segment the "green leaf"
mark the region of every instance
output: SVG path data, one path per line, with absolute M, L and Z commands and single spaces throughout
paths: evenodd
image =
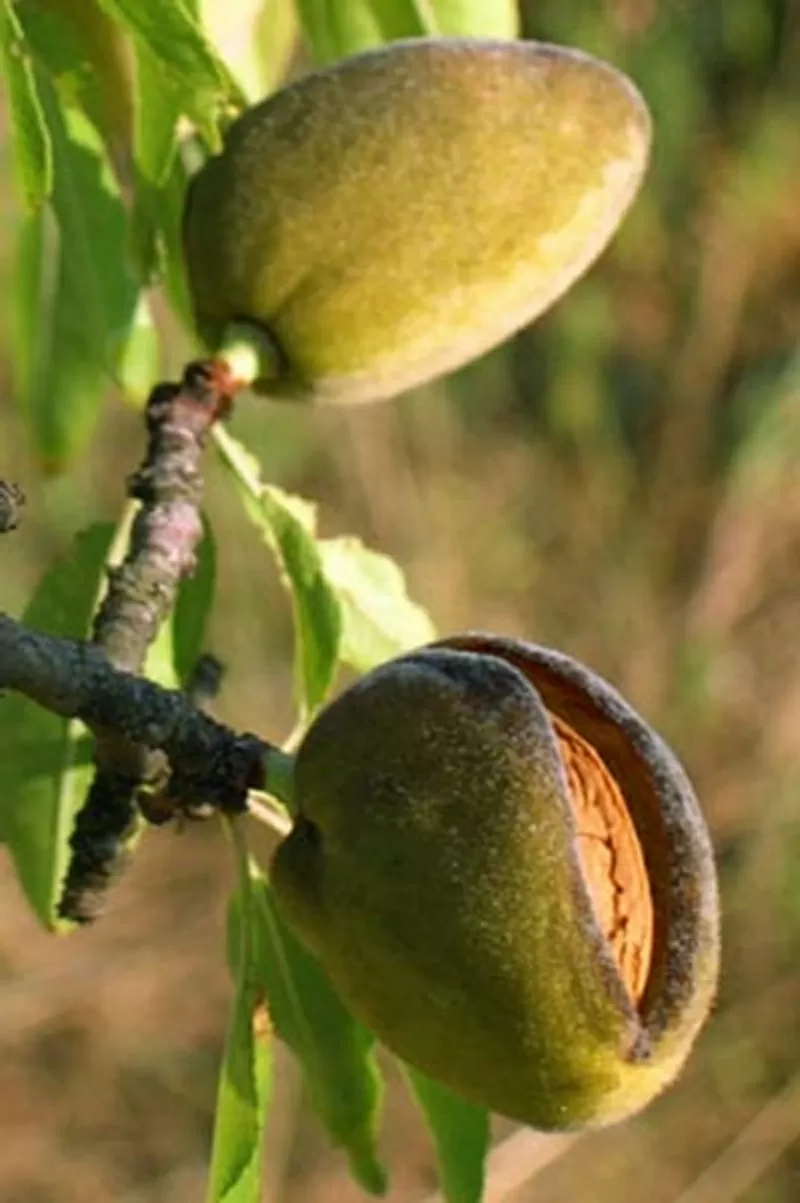
M 123 32 L 98 6 L 97 0 L 39 0 L 19 6 L 19 15 L 39 72 L 47 76 L 65 106 L 78 109 L 87 117 L 102 136 L 112 159 L 126 179 L 132 127 L 132 94 L 129 47 Z
M 114 373 L 117 385 L 125 398 L 138 408 L 142 409 L 158 375 L 160 364 L 160 339 L 146 292 L 141 292 L 132 319 L 128 336 L 121 351 Z
M 348 1155 L 352 1173 L 366 1190 L 378 1194 L 384 1191 L 387 1179 L 376 1153 L 376 1132 L 382 1085 L 372 1053 L 373 1037 L 349 1015 L 322 968 L 292 933 L 278 913 L 268 883 L 255 865 L 250 866 L 256 946 L 256 979 L 265 992 L 276 1034 L 289 1046 L 301 1064 L 311 1103 L 325 1125 L 332 1141 Z M 230 914 L 233 947 L 239 942 L 239 911 L 235 906 Z
M 178 155 L 178 123 L 183 110 L 181 86 L 169 73 L 160 58 L 155 55 L 146 41 L 135 39 L 136 81 L 134 102 L 133 147 L 135 167 L 133 212 L 131 219 L 131 253 L 143 283 L 154 284 L 163 275 L 172 251 L 168 229 L 174 223 L 172 182 L 184 174 Z M 188 297 L 182 294 L 177 298 L 176 313 L 185 320 L 189 319 Z M 183 188 L 180 209 L 182 213 Z M 192 17 L 196 6 L 192 4 Z
M 41 77 L 38 84 L 53 141 L 55 178 L 52 200 L 23 222 L 17 256 L 14 295 L 14 339 L 16 391 L 46 465 L 55 469 L 77 453 L 92 431 L 107 384 L 113 375 L 135 323 L 139 289 L 125 268 L 126 215 L 101 139 L 92 125 L 78 109 L 63 109 L 50 82 Z
M 289 70 L 299 37 L 299 22 L 294 0 L 268 0 L 262 5 L 261 14 L 256 26 L 254 37 L 255 42 L 254 55 L 258 70 L 253 74 L 259 85 L 257 95 L 267 95 L 281 86 Z
M 69 858 L 68 843 L 77 811 L 84 802 L 91 778 L 93 740 L 82 724 L 60 718 L 15 694 L 0 699 L 0 762 L 3 766 L 4 790 L 0 800 L 0 840 L 8 844 L 26 894 L 37 916 L 49 927 L 62 932 L 72 927 L 58 918 L 56 911 Z M 28 626 L 58 635 L 83 638 L 90 636 L 94 611 L 105 586 L 107 565 L 120 562 L 126 550 L 135 507 L 129 505 L 118 527 L 97 524 L 76 539 L 72 553 L 44 577 L 22 619 Z M 183 583 L 184 598 L 160 630 L 147 656 L 143 674 L 168 689 L 180 688 L 179 666 L 202 636 L 201 613 L 204 618 L 209 594 L 209 550 L 201 544 L 198 579 Z M 126 848 L 133 849 L 143 830 L 141 823 L 126 837 Z M 182 614 L 187 620 L 187 629 L 179 632 L 176 625 Z
M 170 77 L 147 43 L 140 41 L 136 45 L 137 74 L 136 78 L 133 139 L 134 159 L 143 177 L 156 188 L 161 187 L 168 178 L 177 149 L 177 124 L 181 113 L 180 88 Z
M 157 189 L 137 171 L 135 175 L 133 197 L 130 219 L 128 241 L 128 253 L 134 270 L 140 283 L 146 287 L 153 287 L 159 282 L 164 270 L 164 253 L 159 221 L 162 204 L 161 190 Z
M 51 263 L 52 254 L 45 254 L 45 242 L 49 252 L 57 236 L 51 212 L 47 210 L 26 215 L 19 224 L 14 252 L 10 306 L 10 326 L 13 374 L 15 391 L 23 406 L 30 407 L 37 375 L 42 358 L 49 354 L 48 328 L 39 329 L 38 320 L 41 307 L 41 293 L 48 283 L 52 288 L 51 271 L 46 270 Z
M 237 988 L 227 1035 L 217 1099 L 208 1196 L 209 1203 L 255 1203 L 260 1197 L 262 1135 L 269 1103 L 271 1084 L 271 1056 L 268 1025 L 259 992 L 244 984 Z
M 192 305 L 190 301 L 183 252 L 181 230 L 185 195 L 189 182 L 188 172 L 180 156 L 175 155 L 167 179 L 162 186 L 156 187 L 139 172 L 134 183 L 134 199 L 130 233 L 130 252 L 141 282 L 150 285 L 162 279 L 173 310 L 189 332 L 193 333 Z
M 178 157 L 174 162 L 169 178 L 158 196 L 158 218 L 164 253 L 164 274 L 165 288 L 173 309 L 194 337 L 194 324 L 183 251 L 182 226 L 185 198 L 190 179 L 185 163 Z
M 303 29 L 316 61 L 323 64 L 399 38 L 417 36 L 434 35 L 438 32 L 431 0 L 299 0 L 298 9 Z
M 214 150 L 221 145 L 219 126 L 225 110 L 231 106 L 242 107 L 246 101 L 227 68 L 206 37 L 190 6 L 181 2 L 166 3 L 162 0 L 101 0 L 104 9 L 130 31 L 136 41 L 144 45 L 154 61 L 158 64 L 170 92 L 168 104 L 175 100 L 181 111 L 196 122 Z
M 513 38 L 519 33 L 519 15 L 516 0 L 299 0 L 299 12 L 305 34 L 316 61 L 324 63 L 402 38 L 421 36 L 463 36 Z
M 218 1090 L 208 1195 L 208 1203 L 256 1203 L 260 1197 L 261 1155 L 264 1128 L 271 1094 L 272 1066 L 270 1025 L 257 966 L 260 913 L 251 888 L 246 853 L 238 855 L 239 881 L 231 904 L 230 957 L 236 988 L 223 1059 Z
M 423 1114 L 434 1144 L 438 1168 L 440 1187 L 446 1203 L 482 1203 L 486 1160 L 490 1143 L 489 1115 L 487 1111 L 464 1100 L 410 1066 L 403 1066 L 410 1089 Z
M 430 6 L 435 12 L 440 34 L 444 36 L 461 36 L 514 39 L 518 36 L 520 22 L 518 0 L 429 0 Z
M 162 0 L 102 0 L 102 6 L 112 17 L 145 43 L 175 79 L 184 82 L 193 78 L 196 87 L 213 91 L 227 83 L 227 72 L 205 35 L 190 6 L 182 1 L 167 3 Z
M 215 433 L 217 444 L 234 478 L 247 512 L 276 556 L 284 582 L 292 597 L 295 631 L 295 662 L 299 703 L 302 716 L 306 719 L 322 704 L 332 685 L 338 664 L 342 626 L 342 617 L 337 595 L 328 581 L 315 537 L 315 512 L 312 504 L 261 481 L 258 463 L 242 445 L 223 430 L 217 429 Z
M 294 0 L 241 0 L 236 4 L 222 4 L 217 0 L 201 0 L 200 9 L 203 25 L 216 48 L 248 95 L 259 98 L 267 96 L 279 86 L 286 76 L 298 38 L 298 23 Z
M 184 579 L 181 584 L 172 620 L 174 631 L 174 660 L 177 676 L 183 686 L 188 681 L 204 649 L 207 622 L 213 600 L 216 580 L 216 549 L 212 530 L 208 519 L 204 517 L 203 523 L 204 535 L 195 552 L 196 563 L 192 576 Z
M 381 44 L 383 40 L 378 22 L 368 5 L 355 3 L 344 8 L 335 3 L 331 5 L 322 0 L 298 0 L 298 9 L 304 33 L 315 61 L 319 64 L 324 65 L 346 56 Z
M 67 250 L 49 205 L 24 220 L 19 229 L 14 265 L 12 295 L 12 364 L 15 396 L 43 467 L 49 471 L 59 470 L 84 447 L 94 428 L 107 387 L 106 373 L 87 340 L 86 331 L 79 328 L 81 285 L 68 261 L 75 248 Z
M 260 510 L 270 542 L 280 562 L 284 579 L 293 597 L 296 640 L 296 662 L 299 666 L 301 708 L 306 715 L 312 714 L 324 701 L 332 685 L 337 670 L 341 635 L 341 612 L 336 598 L 326 578 L 314 536 L 314 529 L 307 503 L 286 493 L 275 486 L 264 486 L 260 497 Z
M 174 622 L 171 615 L 160 627 L 153 642 L 149 647 L 143 669 L 143 675 L 166 689 L 179 689 L 182 684 L 176 669 L 175 638 Z
M 162 55 L 155 53 L 150 39 L 135 38 L 135 47 L 137 68 L 136 77 L 134 129 L 133 134 L 134 158 L 142 178 L 157 192 L 164 189 L 171 175 L 178 147 L 178 121 L 184 111 L 191 112 L 180 76 L 176 77 Z M 198 0 L 185 0 L 189 15 L 195 26 L 200 27 L 197 18 Z M 233 86 L 221 61 L 214 50 L 216 69 L 225 77 L 227 90 Z M 217 144 L 217 134 L 215 126 L 210 143 Z
M 37 917 L 50 929 L 64 930 L 65 925 L 55 916 L 68 859 L 68 842 L 75 814 L 85 798 L 92 771 L 86 756 L 88 737 L 81 723 L 61 718 L 16 694 L 0 698 L 0 761 L 3 767 L 2 795 L 0 799 L 0 834 L 8 846 L 25 893 Z M 58 635 L 83 638 L 89 634 L 93 612 L 105 578 L 105 565 L 115 528 L 104 524 L 95 526 L 76 539 L 71 555 L 45 575 L 22 618 L 26 625 Z M 31 757 L 32 749 L 38 749 L 38 758 Z
M 53 184 L 52 148 L 46 120 L 38 92 L 35 77 L 23 31 L 10 0 L 0 0 L 0 62 L 6 82 L 9 120 L 15 170 L 19 180 L 21 194 L 28 208 L 35 209 L 50 195 Z
M 409 599 L 402 571 L 391 558 L 368 549 L 356 538 L 344 537 L 319 541 L 318 547 L 326 577 L 336 591 L 342 608 L 343 620 L 341 659 L 362 673 L 377 665 L 435 639 L 435 629 L 425 610 Z

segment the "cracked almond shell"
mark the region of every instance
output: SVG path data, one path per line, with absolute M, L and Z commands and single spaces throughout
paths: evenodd
M 308 75 L 245 113 L 230 129 L 223 152 L 203 166 L 190 187 L 184 223 L 185 254 L 197 327 L 211 350 L 217 350 L 230 323 L 251 322 L 270 334 L 280 363 L 274 377 L 257 381 L 256 388 L 274 395 L 348 403 L 391 396 L 454 369 L 509 336 L 552 304 L 603 250 L 636 192 L 649 155 L 650 125 L 647 109 L 632 83 L 614 68 L 576 50 L 547 44 L 449 39 L 414 39 L 344 60 L 327 70 Z
M 524 642 L 469 634 L 442 642 L 376 669 L 334 701 L 313 723 L 298 752 L 295 775 L 296 825 L 276 851 L 272 870 L 275 895 L 288 921 L 323 963 L 347 1005 L 398 1056 L 477 1104 L 541 1129 L 556 1130 L 615 1122 L 642 1108 L 677 1075 L 709 1010 L 718 976 L 719 941 L 716 875 L 709 836 L 690 783 L 667 746 L 608 684 L 568 656 Z

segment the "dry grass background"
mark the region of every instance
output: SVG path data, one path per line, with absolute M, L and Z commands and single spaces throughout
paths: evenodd
M 325 533 L 352 531 L 396 556 L 442 632 L 480 626 L 562 646 L 611 678 L 672 742 L 690 770 L 715 835 L 723 884 L 725 963 L 718 1008 L 682 1080 L 640 1118 L 608 1132 L 561 1140 L 499 1125 L 487 1199 L 557 1203 L 789 1203 L 800 1198 L 800 477 L 800 9 L 789 0 L 544 0 L 527 6 L 528 34 L 580 44 L 628 67 L 653 105 L 657 134 L 654 164 L 644 193 L 612 250 L 572 295 L 514 344 L 444 383 L 388 405 L 353 413 L 299 412 L 242 402 L 234 427 L 257 448 L 270 479 L 319 499 Z M 223 963 L 223 913 L 232 868 L 224 840 L 214 824 L 150 836 L 96 927 L 62 942 L 41 933 L 25 909 L 9 864 L 0 863 L 0 1203 L 193 1203 L 203 1197 L 217 1066 L 230 991 Z M 209 463 L 208 506 L 219 538 L 221 583 L 209 645 L 229 666 L 218 713 L 232 723 L 278 737 L 290 725 L 290 618 L 274 574 L 217 469 Z M 40 478 L 11 398 L 4 309 L 0 308 L 0 469 L 22 481 L 31 495 L 24 530 L 3 544 L 0 606 L 17 612 L 39 575 L 83 523 L 115 514 L 123 479 L 139 457 L 140 419 L 113 397 L 87 458 L 60 480 Z M 307 1110 L 292 1065 L 281 1055 L 265 1197 L 280 1203 L 349 1203 L 360 1198 Z M 388 1097 L 384 1149 L 395 1174 L 391 1203 L 416 1203 L 434 1190 L 430 1156 L 418 1120 L 395 1083 Z M 9 288 L 10 242 L 0 239 L 0 294 Z M 5 184 L 0 192 L 4 230 L 12 227 L 12 202 Z

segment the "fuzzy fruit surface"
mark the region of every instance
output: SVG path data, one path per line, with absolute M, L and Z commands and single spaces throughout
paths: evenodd
M 709 837 L 689 782 L 669 750 L 608 684 L 568 657 L 518 641 L 479 635 L 448 640 L 374 670 L 318 716 L 299 749 L 295 780 L 298 820 L 274 857 L 272 877 L 279 904 L 296 931 L 321 960 L 348 1005 L 396 1054 L 477 1104 L 548 1131 L 614 1122 L 643 1107 L 676 1076 L 710 1007 L 718 972 L 719 942 L 716 879 Z M 631 998 L 593 905 L 576 846 L 576 825 L 552 715 L 592 744 L 623 792 L 650 878 L 655 919 L 651 964 L 641 997 Z
M 256 386 L 270 394 L 347 403 L 391 396 L 460 366 L 510 335 L 546 309 L 594 260 L 612 235 L 637 190 L 646 164 L 651 133 L 647 108 L 632 83 L 615 69 L 573 49 L 543 44 L 450 39 L 413 39 L 344 60 L 327 70 L 308 75 L 247 112 L 230 129 L 223 152 L 201 168 L 189 191 L 184 224 L 185 252 L 197 327 L 212 351 L 232 321 L 250 321 L 267 329 L 282 353 L 282 371 Z

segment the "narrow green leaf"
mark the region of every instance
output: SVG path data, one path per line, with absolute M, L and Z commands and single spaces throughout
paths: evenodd
M 0 699 L 0 762 L 4 768 L 0 804 L 0 832 L 7 843 L 26 896 L 39 919 L 51 929 L 64 929 L 55 913 L 68 858 L 68 842 L 75 814 L 84 799 L 92 771 L 85 754 L 88 738 L 82 724 L 61 718 L 18 695 L 9 695 Z M 115 528 L 104 524 L 94 526 L 76 540 L 70 555 L 45 575 L 23 617 L 26 625 L 62 636 L 87 637 L 97 599 L 104 582 L 104 569 Z M 30 754 L 37 747 L 40 753 L 37 759 Z
M 183 322 L 185 327 L 194 334 L 194 324 L 183 251 L 182 224 L 186 193 L 190 180 L 189 171 L 179 156 L 175 158 L 168 180 L 158 195 L 158 218 L 164 253 L 164 278 L 165 288 L 173 309 Z
M 138 41 L 136 45 L 136 58 L 137 66 L 135 96 L 133 143 L 135 161 L 144 178 L 155 187 L 161 187 L 168 177 L 177 148 L 177 124 L 181 113 L 180 88 L 170 77 L 159 59 L 155 56 L 146 42 Z
M 217 1099 L 208 1196 L 208 1203 L 256 1203 L 260 1198 L 262 1136 L 269 1103 L 271 1083 L 271 1057 L 268 1023 L 258 990 L 241 984 L 237 989 L 227 1035 Z
M 198 6 L 203 26 L 209 39 L 248 95 L 259 99 L 270 94 L 284 80 L 298 37 L 298 23 L 294 0 L 237 0 L 237 4 L 224 4 L 216 0 L 200 0 Z
M 207 1203 L 257 1203 L 261 1196 L 261 1150 L 271 1091 L 272 1069 L 270 1024 L 257 968 L 257 951 L 260 938 L 259 915 L 251 887 L 246 854 L 240 850 L 238 857 L 239 881 L 231 903 L 230 943 L 229 952 L 236 988 L 219 1082 Z
M 176 81 L 145 40 L 135 39 L 136 72 L 134 102 L 133 145 L 135 168 L 133 210 L 131 220 L 131 254 L 143 283 L 155 284 L 164 273 L 171 251 L 168 242 L 167 226 L 175 220 L 171 212 L 173 197 L 172 180 L 182 172 L 178 154 L 178 123 L 184 108 L 181 84 Z M 183 306 L 183 295 L 175 309 L 179 316 L 188 321 L 189 309 Z M 196 16 L 196 4 L 191 4 L 191 16 Z
M 180 2 L 166 3 L 161 0 L 101 0 L 103 8 L 131 32 L 135 39 L 146 47 L 153 60 L 158 63 L 170 90 L 169 102 L 175 100 L 181 111 L 197 123 L 214 150 L 220 146 L 219 122 L 228 107 L 243 107 L 245 99 L 224 63 L 216 53 L 188 4 Z
M 116 384 L 125 398 L 138 409 L 143 408 L 155 381 L 159 378 L 161 347 L 159 334 L 147 295 L 143 290 L 139 295 L 127 337 L 122 347 L 114 374 Z
M 438 36 L 441 32 L 437 15 L 435 0 L 371 0 L 371 5 L 378 19 L 384 40 L 388 41 L 407 36 Z
M 512 39 L 518 37 L 520 21 L 518 0 L 427 0 L 435 12 L 440 34 L 447 36 L 462 36 Z
M 23 224 L 16 264 L 14 330 L 16 391 L 46 465 L 54 469 L 79 450 L 94 426 L 105 389 L 126 346 L 136 318 L 138 286 L 125 270 L 126 215 L 100 136 L 79 109 L 63 109 L 51 84 L 42 77 L 38 84 L 53 141 L 56 178 L 51 202 Z
M 38 92 L 35 77 L 23 31 L 10 0 L 0 0 L 0 63 L 6 83 L 9 121 L 15 170 L 19 182 L 21 194 L 28 208 L 35 209 L 49 196 L 53 185 L 53 171 L 52 150 L 47 123 Z
M 226 432 L 218 429 L 215 433 L 217 444 L 236 483 L 247 512 L 276 556 L 284 582 L 291 593 L 295 623 L 295 661 L 300 710 L 306 719 L 321 705 L 332 685 L 338 664 L 342 626 L 342 617 L 337 595 L 327 580 L 315 535 L 315 512 L 312 504 L 261 481 L 257 462 L 244 447 Z
M 482 1203 L 486 1160 L 490 1143 L 489 1115 L 487 1111 L 470 1103 L 455 1095 L 448 1089 L 409 1066 L 403 1066 L 411 1092 L 424 1117 L 434 1145 L 439 1175 L 440 1189 L 447 1203 Z
M 177 673 L 175 646 L 175 629 L 172 615 L 161 626 L 148 651 L 142 674 L 166 689 L 178 689 L 183 684 Z
M 65 720 L 17 695 L 0 698 L 0 758 L 4 778 L 0 803 L 0 839 L 8 845 L 26 895 L 38 917 L 50 928 L 61 932 L 71 928 L 55 914 L 69 857 L 68 843 L 76 813 L 84 801 L 91 781 L 93 740 L 81 723 Z M 119 562 L 126 548 L 135 508 L 129 506 L 118 527 L 100 523 L 76 538 L 71 554 L 45 575 L 22 619 L 30 626 L 53 634 L 84 638 L 90 634 L 94 611 L 105 586 L 107 564 Z M 182 684 L 177 671 L 180 659 L 176 629 L 177 611 L 162 626 L 148 654 L 143 674 L 166 688 L 177 688 Z M 126 848 L 132 849 L 143 832 L 140 824 L 126 838 Z M 208 586 L 203 582 L 188 587 L 202 594 Z M 187 647 L 187 635 L 180 636 Z
M 103 365 L 113 363 L 134 317 L 139 292 L 125 265 L 126 211 L 103 145 L 94 129 L 79 111 L 61 106 L 55 94 L 49 87 L 42 85 L 42 95 L 54 142 L 56 177 L 53 195 L 53 208 L 61 239 L 61 275 L 80 301 L 81 317 L 74 325 L 74 336 L 88 355 Z
M 41 362 L 50 356 L 50 329 L 46 326 L 39 328 L 42 292 L 52 290 L 52 259 L 57 233 L 51 211 L 47 210 L 26 214 L 19 225 L 14 249 L 10 309 L 10 336 L 15 393 L 23 407 L 30 410 Z
M 129 47 L 123 31 L 99 8 L 97 0 L 39 0 L 19 5 L 19 17 L 39 73 L 44 73 L 55 88 L 63 104 L 81 111 L 102 136 L 112 160 L 122 169 L 126 178 L 132 126 L 132 94 Z
M 265 992 L 276 1034 L 289 1046 L 301 1064 L 311 1103 L 335 1144 L 342 1147 L 349 1159 L 352 1173 L 366 1190 L 379 1195 L 386 1187 L 386 1177 L 376 1153 L 376 1132 L 382 1085 L 372 1053 L 373 1039 L 348 1013 L 320 965 L 289 930 L 276 909 L 268 883 L 255 865 L 251 865 L 251 886 L 256 933 L 256 977 Z M 233 947 L 240 940 L 238 910 L 230 912 Z
M 342 609 L 343 619 L 341 659 L 362 673 L 396 656 L 435 639 L 435 629 L 425 610 L 409 599 L 402 571 L 391 558 L 368 549 L 356 538 L 344 537 L 319 541 L 318 548 L 326 577 L 337 593 Z
M 298 0 L 298 10 L 304 34 L 314 59 L 319 65 L 325 65 L 349 54 L 356 53 L 381 44 L 383 40 L 378 21 L 367 4 L 357 2 L 344 8 L 336 3 L 328 3 L 324 0 Z
M 165 4 L 163 0 L 101 0 L 102 6 L 112 16 L 150 47 L 153 54 L 177 80 L 194 79 L 196 86 L 215 90 L 227 83 L 227 72 L 205 35 L 190 6 L 180 1 Z
M 294 0 L 267 0 L 262 5 L 254 32 L 254 43 L 251 56 L 254 68 L 245 76 L 253 95 L 267 95 L 278 88 L 286 77 L 299 37 L 298 17 Z
M 317 63 L 325 63 L 402 38 L 422 36 L 459 36 L 513 38 L 519 33 L 519 14 L 516 0 L 298 0 L 299 13 L 305 34 Z
M 174 660 L 177 677 L 183 686 L 188 681 L 203 651 L 208 618 L 213 600 L 216 578 L 216 549 L 212 531 L 208 518 L 203 518 L 204 535 L 196 550 L 196 562 L 193 574 L 182 582 L 173 614 L 174 642 Z
M 182 245 L 181 228 L 185 194 L 189 181 L 187 169 L 180 156 L 175 155 L 165 184 L 157 187 L 138 172 L 134 184 L 134 199 L 130 227 L 130 255 L 136 266 L 138 277 L 143 284 L 152 285 L 162 280 L 174 312 L 190 333 L 194 332 Z
M 137 171 L 134 179 L 133 196 L 128 235 L 128 254 L 138 280 L 145 287 L 153 287 L 159 282 L 164 270 L 164 251 L 159 219 L 162 205 L 161 190 L 157 189 Z
M 332 685 L 337 670 L 341 635 L 341 614 L 337 599 L 326 578 L 311 525 L 304 512 L 306 504 L 274 486 L 264 486 L 260 500 L 260 510 L 267 525 L 270 541 L 281 564 L 284 579 L 292 594 L 294 609 L 297 652 L 296 657 L 300 672 L 301 708 L 306 715 L 312 714 L 324 701 Z
M 431 0 L 299 0 L 298 9 L 304 32 L 316 61 L 322 64 L 368 49 L 399 38 L 437 34 L 438 30 Z
M 107 385 L 107 376 L 87 338 L 87 331 L 79 329 L 81 284 L 65 261 L 68 256 L 50 205 L 25 219 L 19 229 L 13 274 L 12 311 L 14 393 L 43 466 L 48 472 L 60 469 L 84 446 L 94 428 Z

